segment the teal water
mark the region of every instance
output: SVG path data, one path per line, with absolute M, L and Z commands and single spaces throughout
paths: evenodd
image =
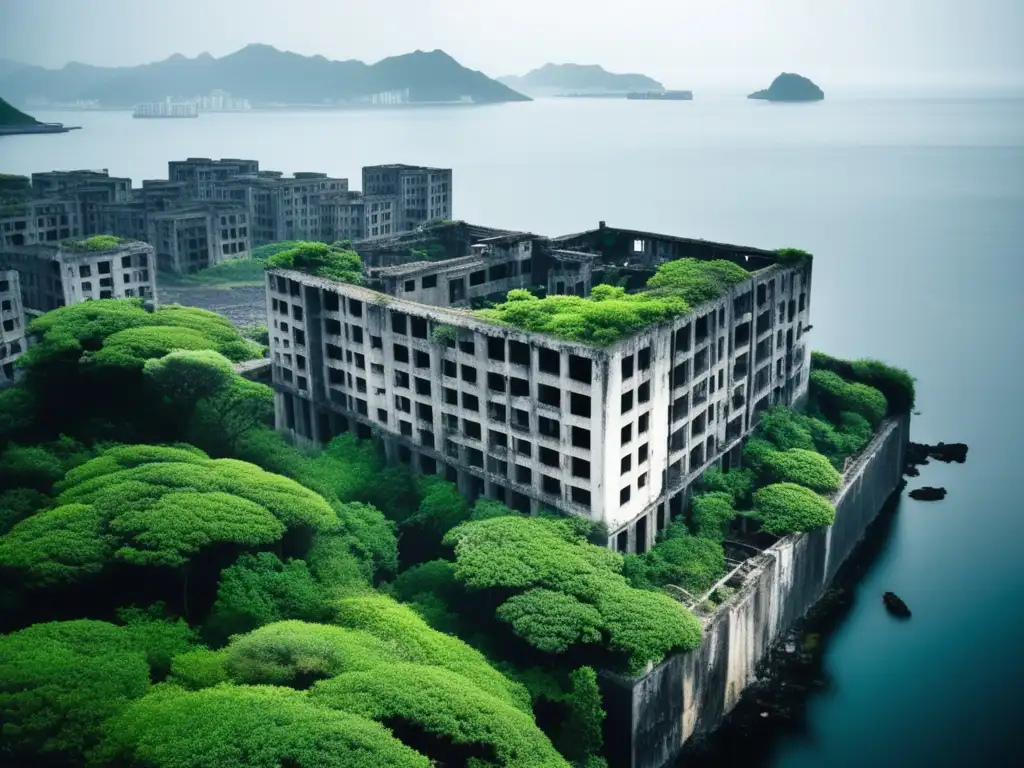
M 855 606 L 827 647 L 825 663 L 832 687 L 810 701 L 806 732 L 766 748 L 766 763 L 779 768 L 814 766 L 996 766 L 1013 764 L 1024 657 L 1017 647 L 1024 630 L 1024 570 L 1020 555 L 1024 532 L 1020 495 L 1024 360 L 1024 99 L 834 99 L 811 105 L 778 105 L 717 98 L 684 103 L 559 100 L 481 108 L 376 112 L 209 115 L 186 121 L 134 121 L 125 113 L 40 113 L 37 117 L 85 126 L 71 135 L 0 138 L 0 172 L 100 167 L 136 179 L 166 177 L 166 160 L 193 155 L 257 157 L 264 167 L 289 171 L 321 170 L 358 180 L 361 165 L 391 161 L 454 167 L 456 216 L 478 223 L 557 234 L 608 224 L 767 247 L 796 246 L 816 253 L 812 307 L 813 347 L 841 356 L 875 356 L 908 368 L 918 379 L 920 415 L 912 422 L 915 441 L 964 441 L 971 447 L 966 465 L 929 464 L 911 484 L 947 486 L 949 498 L 933 505 L 903 500 L 885 547 L 863 580 Z M 910 623 L 895 623 L 883 612 L 879 595 L 890 588 L 905 598 L 915 614 Z

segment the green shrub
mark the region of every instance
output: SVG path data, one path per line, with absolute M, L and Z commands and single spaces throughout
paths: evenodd
M 720 541 L 724 540 L 728 535 L 732 521 L 737 516 L 734 507 L 734 497 L 729 493 L 721 491 L 711 491 L 694 496 L 691 503 L 692 516 L 697 537 Z M 728 473 L 722 473 L 723 478 L 741 471 L 735 470 Z M 749 484 L 745 493 L 749 494 Z
M 877 427 L 885 417 L 888 407 L 885 397 L 879 390 L 864 384 L 846 382 L 837 374 L 830 371 L 818 369 L 810 372 L 811 395 L 817 402 L 824 413 L 835 423 L 839 421 L 839 414 L 845 411 L 856 413 L 868 420 L 873 427 Z
M 228 653 L 227 649 L 215 650 L 200 647 L 179 654 L 173 657 L 171 664 L 171 681 L 189 690 L 197 690 L 214 686 L 228 681 L 227 663 Z
M 570 678 L 571 690 L 566 700 L 569 710 L 569 715 L 561 730 L 557 743 L 561 751 L 577 765 L 589 766 L 597 762 L 603 762 L 599 756 L 603 746 L 603 738 L 602 725 L 606 714 L 603 708 L 595 670 L 585 666 L 572 671 Z
M 189 651 L 196 641 L 196 633 L 182 618 L 167 617 L 163 604 L 158 602 L 144 609 L 136 607 L 121 608 L 117 612 L 118 621 L 122 623 L 133 645 L 144 652 L 154 680 L 162 680 L 169 672 L 173 657 Z
M 161 686 L 132 705 L 108 724 L 102 746 L 91 756 L 96 764 L 143 768 L 147 766 L 216 766 L 220 768 L 274 768 L 285 765 L 301 768 L 429 768 L 429 760 L 396 739 L 385 727 L 363 717 L 315 705 L 304 693 L 283 688 L 222 685 L 193 692 L 174 686 Z
M 744 448 L 744 462 L 750 466 L 754 472 L 759 473 L 763 470 L 765 464 L 769 457 L 779 450 L 769 441 L 759 437 L 755 436 L 750 438 Z
M 848 381 L 864 384 L 879 390 L 887 400 L 889 412 L 893 414 L 908 413 L 914 408 L 916 396 L 914 378 L 905 370 L 874 359 L 867 358 L 848 361 L 833 357 L 821 352 L 812 352 L 812 369 L 833 372 Z
M 775 406 L 764 413 L 759 426 L 759 434 L 772 443 L 780 450 L 784 451 L 795 448 L 814 451 L 815 446 L 811 432 L 805 422 L 805 417 L 789 408 L 782 406 Z
M 492 667 L 481 653 L 457 638 L 435 631 L 411 608 L 381 594 L 370 593 L 365 595 L 346 597 L 336 601 L 334 622 L 339 626 L 366 631 L 390 646 L 395 657 L 414 663 L 441 667 L 471 680 L 477 687 L 523 711 L 530 712 L 530 696 L 524 686 L 511 680 Z
M 337 248 L 316 242 L 297 242 L 293 248 L 279 252 L 269 257 L 267 261 L 268 268 L 297 270 L 316 276 L 340 282 L 358 285 L 364 284 L 363 265 L 361 258 L 355 251 Z
M 828 500 L 809 489 L 793 483 L 776 483 L 762 488 L 754 493 L 754 509 L 750 516 L 761 521 L 764 531 L 777 535 L 810 531 L 830 526 L 835 520 L 835 510 Z
M 437 738 L 437 748 L 429 755 L 444 764 L 460 764 L 469 750 L 477 751 L 482 747 L 492 749 L 498 765 L 525 768 L 568 768 L 567 764 L 536 725 L 531 715 L 481 690 L 469 680 L 447 670 L 415 664 L 395 663 L 364 671 L 345 672 L 316 684 L 310 693 L 313 702 L 385 723 L 399 721 L 412 724 Z
M 207 623 L 207 634 L 221 642 L 233 635 L 248 632 L 260 626 L 287 619 L 314 621 L 326 620 L 329 615 L 326 590 L 314 580 L 305 561 L 301 560 L 282 561 L 273 553 L 262 552 L 254 554 L 244 554 L 231 566 L 222 571 L 216 599 Z
M 694 306 L 714 299 L 721 295 L 732 286 L 742 282 L 750 276 L 747 270 L 727 260 L 712 260 L 708 261 L 689 258 L 683 258 L 660 265 L 655 274 L 648 280 L 647 287 L 656 292 L 670 294 L 682 298 L 687 304 Z
M 678 586 L 695 595 L 703 593 L 725 574 L 725 558 L 721 543 L 715 539 L 685 535 L 666 538 L 640 558 L 643 564 L 642 580 L 636 584 L 641 587 L 644 582 L 658 588 L 668 585 Z
M 747 502 L 753 489 L 754 479 L 754 472 L 749 469 L 732 469 L 726 473 L 717 467 L 711 467 L 701 475 L 699 482 L 700 489 L 705 492 L 719 492 L 728 494 L 735 505 L 742 505 Z
M 872 440 L 873 432 L 870 422 L 858 413 L 842 412 L 840 416 L 840 426 L 839 435 L 844 449 L 847 454 L 854 454 L 863 449 Z
M 316 681 L 348 671 L 373 669 L 397 660 L 388 645 L 366 632 L 334 626 L 296 621 L 281 621 L 261 627 L 247 634 L 236 636 L 227 648 L 226 669 L 230 679 L 238 683 L 254 685 L 278 685 L 305 690 Z
M 150 687 L 150 671 L 144 652 L 135 646 L 131 636 L 124 628 L 98 621 L 78 620 L 38 624 L 0 637 L 0 719 L 3 723 L 0 748 L 12 765 L 65 764 L 79 758 L 97 741 L 104 721 L 121 710 L 133 699 L 143 696 Z
M 495 616 L 511 625 L 515 633 L 537 649 L 547 653 L 563 653 L 575 644 L 598 644 L 602 638 L 602 620 L 599 611 L 592 605 L 582 602 L 570 594 L 541 588 L 535 588 L 514 596 L 498 607 Z
M 112 235 L 98 235 L 87 238 L 78 238 L 65 240 L 60 244 L 65 247 L 76 250 L 85 250 L 95 252 L 100 252 L 112 250 L 117 248 L 130 240 Z
M 796 265 L 812 261 L 813 257 L 808 251 L 795 248 L 781 248 L 775 250 L 778 263 L 786 265 Z
M 767 457 L 766 466 L 775 482 L 784 483 L 795 483 L 820 493 L 831 493 L 839 490 L 842 484 L 842 477 L 825 456 L 814 451 L 797 448 L 775 452 Z

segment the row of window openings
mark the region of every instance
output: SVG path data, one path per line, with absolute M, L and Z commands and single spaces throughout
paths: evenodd
M 98 274 L 111 274 L 111 261 L 103 261 L 96 264 Z M 87 264 L 79 265 L 79 278 L 87 278 L 92 276 L 92 265 Z M 121 256 L 121 264 L 122 268 L 128 268 L 132 266 L 132 255 Z

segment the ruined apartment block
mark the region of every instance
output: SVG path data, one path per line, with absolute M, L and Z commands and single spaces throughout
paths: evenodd
M 25 336 L 25 319 L 19 281 L 19 274 L 14 271 L 0 271 L 0 389 L 10 385 L 15 381 L 14 361 L 25 351 L 27 344 Z
M 423 224 L 433 221 L 450 220 L 452 216 L 452 170 L 400 164 L 366 166 L 362 170 L 363 193 L 369 199 L 374 198 L 378 204 L 389 203 L 380 211 L 391 210 L 389 231 L 383 231 L 383 226 L 379 226 L 380 231 L 374 234 L 372 223 L 368 228 L 366 237 L 385 236 L 400 232 L 410 231 Z
M 156 301 L 156 265 L 153 247 L 144 242 L 126 241 L 107 251 L 92 251 L 69 242 L 59 244 L 0 248 L 0 268 L 19 272 L 23 307 L 43 312 L 90 299 L 120 298 L 133 297 Z
M 148 233 L 145 239 L 154 247 L 158 266 L 161 271 L 190 274 L 233 258 L 248 258 L 250 254 L 248 212 L 246 208 L 218 205 L 193 204 L 188 206 L 149 214 L 147 218 Z
M 610 531 L 609 546 L 621 552 L 646 551 L 671 518 L 681 512 L 690 485 L 709 465 L 737 461 L 742 442 L 769 406 L 797 403 L 806 393 L 809 376 L 803 330 L 808 327 L 811 266 L 781 266 L 772 252 L 602 226 L 593 231 L 553 239 L 514 233 L 478 238 L 469 234 L 468 254 L 395 273 L 383 265 L 369 270 L 378 290 L 341 284 L 292 271 L 268 271 L 268 308 L 277 426 L 300 442 L 320 445 L 344 430 L 382 438 L 389 457 L 421 472 L 444 475 L 471 499 L 484 495 L 529 514 L 550 507 L 604 522 Z M 686 316 L 647 329 L 604 348 L 491 324 L 458 307 L 472 303 L 463 290 L 549 287 L 563 293 L 586 293 L 605 269 L 640 286 L 660 263 L 683 257 L 730 259 L 751 271 L 751 278 Z

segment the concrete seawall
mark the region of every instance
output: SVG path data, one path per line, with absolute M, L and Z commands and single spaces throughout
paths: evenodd
M 668 764 L 693 734 L 714 731 L 738 701 L 742 692 L 755 678 L 756 669 L 776 640 L 817 602 L 900 482 L 909 438 L 910 418 L 889 421 L 853 465 L 846 470 L 844 486 L 835 498 L 836 522 L 826 530 L 786 537 L 757 557 L 740 590 L 705 622 L 702 645 L 690 653 L 671 656 L 644 676 L 630 680 L 605 674 L 600 678 L 606 713 L 606 740 L 609 762 L 615 768 L 659 768 Z

